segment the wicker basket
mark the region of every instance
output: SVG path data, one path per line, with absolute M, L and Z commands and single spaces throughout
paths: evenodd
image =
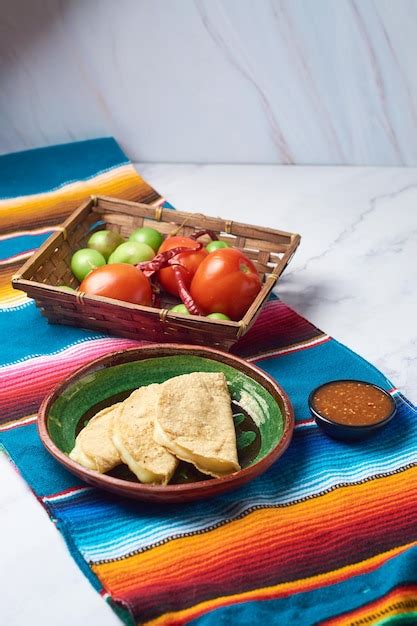
M 279 277 L 292 257 L 300 241 L 300 235 L 210 217 L 200 214 L 177 211 L 106 197 L 91 197 L 83 203 L 22 267 L 12 280 L 13 286 L 34 298 L 43 315 L 52 323 L 76 326 L 102 331 L 129 338 L 157 342 L 191 343 L 218 347 L 227 350 L 250 328 Z M 164 234 L 177 230 L 185 236 L 202 229 L 209 229 L 215 232 L 220 239 L 241 250 L 252 260 L 257 268 L 263 284 L 262 289 L 242 320 L 238 322 L 214 320 L 203 317 L 182 315 L 167 310 L 179 301 L 162 293 L 158 302 L 159 308 L 141 306 L 101 297 L 61 291 L 57 286 L 67 285 L 76 288 L 78 284 L 70 269 L 70 257 L 78 249 L 86 246 L 87 240 L 95 230 L 106 228 L 117 231 L 125 238 L 135 229 L 145 225 L 151 226 Z

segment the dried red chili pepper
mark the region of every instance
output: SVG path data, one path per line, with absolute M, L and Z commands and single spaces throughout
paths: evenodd
M 178 287 L 179 294 L 181 299 L 183 303 L 186 307 L 189 312 L 194 315 L 202 315 L 202 312 L 194 301 L 185 284 L 184 278 L 180 268 L 182 267 L 177 264 L 170 263 L 173 269 L 176 279 Z
M 188 253 L 195 252 L 199 250 L 203 247 L 200 242 L 196 242 L 196 248 L 191 248 L 181 247 L 173 248 L 165 252 L 159 253 L 151 260 L 147 261 L 137 264 L 137 266 L 148 278 L 152 276 L 159 270 L 170 265 L 169 261 L 174 257 L 182 253 Z
M 158 254 L 150 261 L 144 262 L 137 265 L 138 268 L 141 269 L 145 276 L 149 278 L 161 269 L 168 267 L 172 267 L 177 284 L 180 297 L 189 312 L 195 315 L 201 315 L 201 311 L 192 298 L 186 286 L 180 265 L 175 261 L 175 257 L 179 254 L 195 253 L 204 246 L 199 242 L 196 242 L 196 246 L 193 248 L 177 247 Z

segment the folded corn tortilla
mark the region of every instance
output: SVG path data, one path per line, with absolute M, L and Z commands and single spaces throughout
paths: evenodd
M 158 444 L 154 438 L 154 421 L 158 395 L 160 385 L 152 384 L 135 391 L 122 403 L 117 419 L 113 420 L 112 440 L 123 461 L 142 483 L 167 484 L 173 475 L 178 464 L 178 460 L 164 447 Z
M 237 456 L 236 438 L 230 396 L 228 391 L 226 379 L 223 373 L 208 373 L 197 372 L 183 375 L 172 378 L 160 385 L 155 397 L 154 425 L 154 439 L 177 457 L 194 465 L 202 472 L 217 477 L 227 475 L 240 469 Z
M 74 448 L 69 455 L 71 459 L 89 469 L 104 473 L 109 471 L 121 463 L 121 458 L 119 453 L 113 443 L 111 436 L 113 419 L 117 417 L 122 403 L 118 403 L 104 409 L 91 418 L 87 426 L 83 428 L 77 436 Z

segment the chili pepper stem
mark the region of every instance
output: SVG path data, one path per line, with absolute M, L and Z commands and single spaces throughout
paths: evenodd
M 211 230 L 205 229 L 206 230 L 201 230 L 194 233 L 188 238 L 196 240 L 201 236 L 208 235 L 211 239 L 212 241 L 216 241 L 218 240 L 218 236 L 215 232 Z

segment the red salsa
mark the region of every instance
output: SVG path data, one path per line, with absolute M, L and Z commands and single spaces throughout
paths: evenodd
M 393 400 L 384 392 L 371 384 L 357 381 L 333 381 L 319 388 L 312 397 L 312 406 L 318 413 L 332 421 L 342 424 L 357 426 L 376 424 L 391 415 L 394 408 Z

